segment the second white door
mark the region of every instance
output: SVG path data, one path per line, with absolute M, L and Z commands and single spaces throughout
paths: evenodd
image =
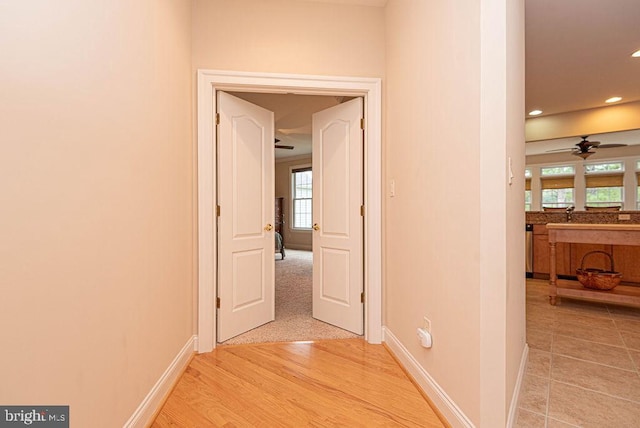
M 357 98 L 314 114 L 312 118 L 313 140 L 313 264 L 313 317 L 358 334 L 363 334 L 364 324 L 364 305 L 361 298 L 363 290 L 363 218 L 361 209 L 363 205 L 363 132 L 361 126 L 363 115 L 362 98 Z

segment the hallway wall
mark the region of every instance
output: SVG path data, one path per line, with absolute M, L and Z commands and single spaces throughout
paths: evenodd
M 0 71 L 0 168 L 3 180 L 0 189 L 0 282 L 2 290 L 0 373 L 0 402 L 4 405 L 70 405 L 71 427 L 122 427 L 193 334 L 192 137 L 191 133 L 190 0 L 143 0 L 132 2 L 104 2 L 72 0 L 61 2 L 38 0 L 0 2 L 0 33 L 2 60 Z
M 242 71 L 376 77 L 382 77 L 384 70 L 384 7 L 368 7 L 330 3 L 284 0 L 233 0 L 194 0 L 192 14 L 192 64 L 194 71 L 199 68 Z
M 386 239 L 385 287 L 386 325 L 413 357 L 475 426 L 490 427 L 505 426 L 524 345 L 524 278 L 522 233 L 514 233 L 523 222 L 524 152 L 516 150 L 523 142 L 523 82 L 513 76 L 523 76 L 522 39 L 523 22 L 517 17 L 524 3 L 505 0 L 426 2 L 419 0 L 389 0 L 386 9 L 386 169 L 387 183 L 395 181 L 395 196 L 385 195 L 386 213 L 384 224 Z M 434 347 L 423 349 L 415 337 L 416 328 L 423 326 L 425 316 L 430 320 Z M 512 156 L 515 185 L 507 186 L 507 156 Z M 508 3 L 512 5 L 507 19 L 505 8 Z M 505 27 L 509 22 L 509 40 Z

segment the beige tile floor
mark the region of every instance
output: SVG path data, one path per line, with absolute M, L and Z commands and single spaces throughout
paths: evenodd
M 575 300 L 563 298 L 557 306 L 551 306 L 548 302 L 548 281 L 536 280 L 527 280 L 527 341 L 530 349 L 527 370 L 523 382 L 516 426 L 526 428 L 594 427 L 607 428 L 640 427 L 640 308 L 634 308 Z

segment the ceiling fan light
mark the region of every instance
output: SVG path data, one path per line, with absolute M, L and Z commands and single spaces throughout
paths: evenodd
M 595 152 L 587 151 L 585 152 L 578 152 L 574 153 L 575 155 L 580 157 L 584 160 L 585 160 Z
M 617 96 L 609 98 L 604 102 L 609 103 L 613 103 L 618 102 L 622 100 L 622 97 Z

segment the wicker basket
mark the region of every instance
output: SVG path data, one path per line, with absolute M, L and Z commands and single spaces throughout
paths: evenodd
M 576 270 L 576 274 L 579 281 L 584 287 L 599 290 L 611 290 L 617 286 L 620 282 L 623 274 L 614 271 L 614 264 L 613 257 L 608 253 L 604 251 L 592 251 L 585 254 L 582 259 L 580 268 Z M 609 272 L 601 269 L 591 268 L 584 268 L 584 265 L 586 257 L 596 253 L 600 253 L 605 255 L 609 258 L 611 269 Z

